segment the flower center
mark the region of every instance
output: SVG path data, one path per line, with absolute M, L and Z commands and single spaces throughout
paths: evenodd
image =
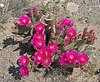
M 51 49 L 54 49 L 54 46 L 50 46 Z
M 26 59 L 23 59 L 23 63 L 26 63 Z
M 42 50 L 40 53 L 43 54 Z
M 72 32 L 69 33 L 72 37 L 73 33 Z
M 41 36 L 38 36 L 38 39 L 41 39 Z
M 81 60 L 84 61 L 86 60 L 82 57 Z
M 26 75 L 27 72 L 24 68 L 23 70 Z
M 48 56 L 48 52 L 46 50 L 46 56 Z
M 42 45 L 42 42 L 37 43 L 40 45 Z
M 38 60 L 41 60 L 41 56 L 38 56 Z
M 45 60 L 45 62 L 47 65 L 49 61 L 47 60 Z
M 66 59 L 66 58 L 63 58 L 64 62 L 68 61 Z
M 73 59 L 75 57 L 72 55 L 70 55 L 70 59 Z
M 24 24 L 26 21 L 26 19 L 23 19 Z
M 41 27 L 37 28 L 40 30 L 43 28 Z

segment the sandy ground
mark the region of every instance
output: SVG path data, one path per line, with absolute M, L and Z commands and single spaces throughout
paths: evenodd
M 63 76 L 62 74 L 58 75 L 52 75 L 48 77 L 43 77 L 43 72 L 39 73 L 35 72 L 30 72 L 30 76 L 28 77 L 20 77 L 19 69 L 20 69 L 17 63 L 18 58 L 19 60 L 20 54 L 24 53 L 26 45 L 21 45 L 20 49 L 17 50 L 17 49 L 20 45 L 16 42 L 22 40 L 22 37 L 15 35 L 11 33 L 12 31 L 11 26 L 13 26 L 13 21 L 17 18 L 9 17 L 9 18 L 5 24 L 3 24 L 3 28 L 0 28 L 0 82 L 99 82 L 99 77 L 98 75 L 94 75 L 91 77 L 86 73 L 85 72 L 81 73 L 81 70 L 79 68 L 75 68 L 72 74 L 73 75 L 67 76 Z M 90 50 L 88 54 L 88 50 L 84 53 L 87 53 L 89 56 L 91 61 L 96 63 L 95 71 L 99 69 L 100 69 L 100 35 L 100 1 L 98 0 L 68 0 L 66 4 L 67 4 L 71 2 L 75 3 L 78 7 L 78 11 L 76 8 L 76 11 L 72 13 L 66 8 L 65 10 L 62 5 L 65 3 L 62 3 L 64 2 L 56 4 L 59 6 L 60 10 L 61 11 L 57 12 L 60 19 L 63 18 L 70 16 L 71 16 L 71 20 L 72 18 L 75 22 L 74 26 L 77 27 L 77 31 L 80 32 L 86 27 L 88 27 L 90 31 L 90 29 L 94 29 L 96 33 L 96 37 L 98 38 L 93 46 L 88 46 L 92 48 L 91 51 Z M 41 3 L 43 3 L 43 0 L 36 0 L 34 1 L 35 3 L 33 4 L 38 6 Z M 52 14 L 50 15 L 54 18 L 56 17 Z M 25 47 L 24 48 L 24 49 L 21 48 Z M 51 12 L 50 10 L 49 12 Z

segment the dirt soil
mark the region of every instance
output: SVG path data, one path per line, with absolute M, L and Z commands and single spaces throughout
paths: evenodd
M 21 77 L 21 73 L 20 75 L 19 70 L 20 69 L 17 63 L 20 56 L 21 55 L 27 51 L 27 46 L 19 44 L 18 41 L 22 40 L 23 38 L 20 36 L 10 33 L 14 30 L 11 29 L 11 26 L 13 26 L 13 21 L 17 19 L 14 15 L 13 12 L 10 11 L 10 13 L 6 13 L 7 17 L 8 15 L 9 17 L 4 24 L 0 23 L 0 25 L 2 24 L 3 26 L 0 26 L 0 82 L 100 82 L 99 77 L 100 77 L 98 74 L 91 76 L 90 76 L 85 72 L 82 73 L 80 69 L 81 68 L 75 68 L 72 74 L 68 76 L 62 75 L 64 74 L 58 74 L 60 75 L 54 74 L 48 76 L 50 77 L 43 77 L 43 72 L 37 73 L 39 72 L 30 72 L 30 75 L 27 77 Z M 94 45 L 88 46 L 88 49 L 84 52 L 90 57 L 90 61 L 97 64 L 96 65 L 93 70 L 96 71 L 100 69 L 100 0 L 67 0 L 65 8 L 64 5 L 64 0 L 61 0 L 61 2 L 56 4 L 58 6 L 59 10 L 60 11 L 54 12 L 52 9 L 52 5 L 53 7 L 54 3 L 50 3 L 49 10 L 48 12 L 50 13 L 53 19 L 54 19 L 57 17 L 59 17 L 59 19 L 67 17 L 71 17 L 69 18 L 75 21 L 74 26 L 77 30 L 78 33 L 81 33 L 85 27 L 88 27 L 88 30 L 94 29 L 94 30 L 96 34 L 97 39 Z M 45 1 L 51 1 L 49 0 L 34 0 L 33 3 L 30 3 L 29 6 L 31 9 L 33 4 L 33 6 L 38 6 L 38 9 L 41 10 L 41 4 L 45 3 Z M 67 4 L 71 2 L 75 4 L 75 6 Z M 71 6 L 71 9 L 68 9 L 68 6 Z M 57 15 L 52 15 L 54 14 L 51 12 L 53 12 Z M 44 17 L 48 15 L 47 13 Z M 81 48 L 84 49 L 84 46 Z M 58 0 L 54 0 L 56 1 Z

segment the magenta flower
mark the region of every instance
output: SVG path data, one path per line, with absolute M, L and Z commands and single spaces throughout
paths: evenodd
M 78 57 L 78 62 L 80 65 L 84 65 L 87 64 L 89 59 L 87 55 L 83 53 L 80 53 Z
M 70 40 L 71 39 L 67 38 L 64 43 L 64 45 L 68 45 Z
M 36 40 L 35 43 L 36 47 L 39 48 L 43 48 L 45 45 L 45 40 L 41 39 L 40 40 Z
M 66 30 L 67 37 L 71 38 L 75 36 L 77 35 L 75 34 L 77 34 L 75 29 L 69 28 L 71 29 Z
M 59 29 L 63 29 L 64 25 L 59 25 L 59 27 L 58 25 Z
M 59 35 L 61 34 L 61 30 L 60 28 L 57 32 L 58 36 Z
M 18 63 L 19 61 L 19 65 L 24 66 L 26 66 L 29 62 L 30 64 L 29 58 L 26 56 L 22 56 L 20 57 Z
M 40 12 L 39 17 L 42 17 L 42 13 L 41 14 Z
M 85 33 L 84 31 L 84 36 L 87 36 L 88 34 L 87 30 Z
M 30 9 L 28 12 L 29 15 L 32 15 L 32 11 Z
M 39 54 L 45 55 L 44 54 L 44 52 L 45 48 L 42 48 L 36 52 Z
M 71 19 L 69 24 L 71 28 L 74 24 L 74 21 L 72 20 Z
M 37 8 L 35 6 L 33 9 L 33 12 L 37 12 Z
M 70 23 L 70 20 L 69 20 L 65 18 L 66 19 L 62 19 L 61 22 L 63 25 L 67 27 Z
M 44 33 L 35 33 L 33 37 L 35 39 L 44 39 Z
M 27 68 L 27 67 L 24 66 L 20 68 L 20 73 L 24 76 L 29 76 L 29 72 Z
M 70 50 L 72 51 L 68 51 L 66 52 L 67 60 L 71 63 L 75 64 L 76 62 L 76 58 L 77 60 L 78 55 L 76 51 Z
M 50 49 L 44 49 L 44 54 L 45 58 L 49 58 L 51 55 L 50 51 L 48 50 Z
M 34 61 L 38 64 L 41 64 L 39 63 L 43 62 L 44 58 L 44 55 L 37 52 L 36 52 L 34 57 Z
M 35 26 L 36 33 L 37 31 L 39 33 L 44 31 L 45 29 L 45 25 L 42 23 L 40 23 L 36 25 Z
M 27 15 L 22 15 L 22 17 L 21 15 L 19 19 L 18 19 L 20 23 L 20 25 L 27 25 L 25 26 L 29 27 L 30 16 L 29 18 Z
M 67 61 L 66 53 L 62 53 L 60 56 L 59 61 L 61 65 L 68 65 L 69 63 L 68 59 Z
M 51 50 L 49 51 L 54 53 L 58 50 L 59 46 L 58 48 L 57 43 L 53 43 L 55 44 L 48 44 L 47 49 Z
M 51 64 L 51 60 L 52 62 L 51 58 L 47 58 L 43 60 L 42 64 L 44 67 L 52 65 Z

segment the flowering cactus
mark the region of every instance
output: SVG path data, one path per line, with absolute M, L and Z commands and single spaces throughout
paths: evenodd
M 64 66 L 68 67 L 71 63 L 71 67 L 80 67 L 85 65 L 88 64 L 89 58 L 85 53 L 80 53 L 82 52 L 77 51 L 77 49 L 86 44 L 94 44 L 96 39 L 97 39 L 95 33 L 93 29 L 89 32 L 88 33 L 87 27 L 84 29 L 83 34 L 78 34 L 76 30 L 73 28 L 74 22 L 73 20 L 70 20 L 66 18 L 64 18 L 59 21 L 55 20 L 55 21 L 51 19 L 44 19 L 44 23 L 43 23 L 39 21 L 43 14 L 40 11 L 40 14 L 35 6 L 33 9 L 34 10 L 29 10 L 27 14 L 26 12 L 26 15 L 20 16 L 19 21 L 21 23 L 18 23 L 14 22 L 15 26 L 16 27 L 11 27 L 16 30 L 18 34 L 23 35 L 24 35 L 25 39 L 21 42 L 24 43 L 25 43 L 29 45 L 30 49 L 32 49 L 32 53 L 31 56 L 28 56 L 28 53 L 27 56 L 21 56 L 19 59 L 19 64 L 21 67 L 20 71 L 23 76 L 27 76 L 29 75 L 29 71 L 33 69 L 37 69 L 40 64 L 41 66 L 41 68 L 53 67 L 55 65 L 59 67 L 60 66 Z M 50 14 L 49 17 L 47 18 L 50 18 Z M 78 54 L 79 53 L 81 54 Z M 59 64 L 56 64 L 57 63 Z

